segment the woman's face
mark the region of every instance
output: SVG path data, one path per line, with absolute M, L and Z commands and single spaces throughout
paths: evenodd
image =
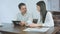
M 37 11 L 41 12 L 40 11 L 40 6 L 37 5 Z

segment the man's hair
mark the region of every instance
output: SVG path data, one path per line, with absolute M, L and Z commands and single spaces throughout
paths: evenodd
M 25 3 L 19 3 L 18 8 L 21 9 L 21 6 L 25 6 Z

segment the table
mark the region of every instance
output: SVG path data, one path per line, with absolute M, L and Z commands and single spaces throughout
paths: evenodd
M 54 34 L 55 32 L 56 30 L 57 32 L 58 27 L 54 27 L 50 28 L 47 32 L 26 32 L 22 31 L 27 27 L 15 26 L 12 24 L 8 23 L 4 23 L 2 27 L 0 27 L 0 32 L 3 34 Z

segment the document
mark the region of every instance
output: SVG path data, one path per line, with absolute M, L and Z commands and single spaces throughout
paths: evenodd
M 48 31 L 49 28 L 27 28 L 22 31 L 28 31 L 39 32 L 44 32 Z

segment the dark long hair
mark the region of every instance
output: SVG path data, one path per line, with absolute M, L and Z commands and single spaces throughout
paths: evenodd
M 45 2 L 44 1 L 40 1 L 35 4 L 40 7 L 40 13 L 42 17 L 42 21 L 44 24 L 46 15 L 47 14 Z

